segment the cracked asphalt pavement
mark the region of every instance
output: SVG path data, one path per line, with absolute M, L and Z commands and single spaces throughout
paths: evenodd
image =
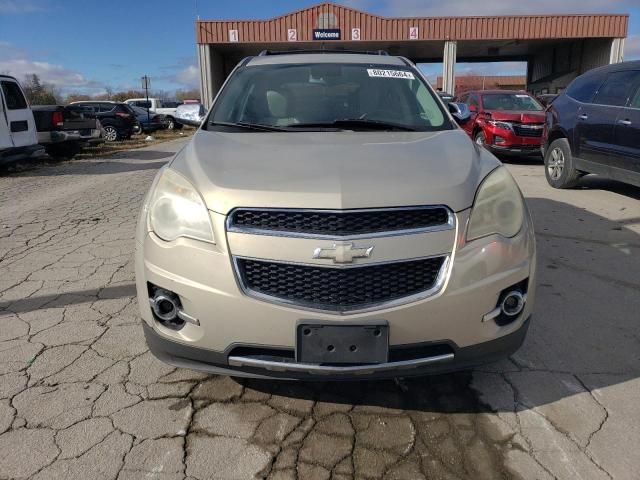
M 640 189 L 596 178 L 584 179 L 589 188 L 558 192 L 547 186 L 541 163 L 520 161 L 509 165 L 527 198 L 535 220 L 539 250 L 539 292 L 534 320 L 524 347 L 511 359 L 459 374 L 380 382 L 348 383 L 293 383 L 237 380 L 173 368 L 156 360 L 146 349 L 135 300 L 133 256 L 135 222 L 140 203 L 157 169 L 185 142 L 179 140 L 101 160 L 79 160 L 0 175 L 0 478 L 71 479 L 312 479 L 609 479 L 638 479 L 640 467 Z

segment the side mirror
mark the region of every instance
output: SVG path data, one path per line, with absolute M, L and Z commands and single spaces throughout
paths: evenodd
M 455 102 L 450 102 L 448 105 L 450 112 L 455 119 L 459 124 L 464 123 L 470 119 L 471 113 L 469 106 L 463 103 Z

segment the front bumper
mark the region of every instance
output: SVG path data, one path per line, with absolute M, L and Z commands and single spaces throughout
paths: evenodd
M 532 136 L 523 136 L 517 135 L 513 130 L 492 126 L 494 125 L 486 124 L 482 126 L 485 137 L 485 146 L 490 150 L 497 153 L 505 153 L 525 155 L 531 155 L 535 154 L 540 155 L 542 138 L 540 136 L 536 137 Z
M 487 342 L 461 348 L 449 342 L 444 342 L 451 348 L 451 352 L 415 359 L 372 365 L 342 366 L 330 366 L 258 359 L 253 357 L 233 356 L 231 348 L 221 352 L 196 348 L 166 339 L 145 323 L 143 328 L 148 346 L 154 356 L 164 362 L 177 367 L 202 371 L 215 374 L 254 378 L 275 378 L 291 380 L 354 380 L 391 378 L 439 374 L 466 369 L 505 358 L 517 351 L 524 341 L 530 322 L 530 318 L 521 323 L 518 329 L 509 334 Z
M 286 239 L 264 236 L 240 236 L 225 231 L 225 216 L 211 213 L 217 244 L 208 244 L 185 238 L 166 243 L 146 230 L 145 210 L 139 223 L 136 251 L 136 279 L 139 304 L 150 348 L 160 358 L 175 365 L 237 375 L 274 376 L 284 378 L 359 378 L 377 376 L 411 375 L 454 370 L 508 355 L 519 346 L 526 331 L 525 325 L 532 312 L 535 295 L 535 242 L 531 220 L 527 214 L 521 232 L 511 239 L 495 235 L 464 244 L 461 239 L 456 245 L 445 284 L 437 294 L 408 303 L 372 310 L 339 314 L 306 310 L 295 306 L 279 304 L 248 296 L 237 282 L 230 250 L 236 255 L 252 252 L 259 258 L 272 258 L 287 252 L 291 261 L 301 261 L 294 255 L 308 253 L 318 241 Z M 449 345 L 453 358 L 429 359 L 409 365 L 386 365 L 376 369 L 368 366 L 358 371 L 334 371 L 324 375 L 307 366 L 287 366 L 284 372 L 278 371 L 283 365 L 259 364 L 236 358 L 238 352 L 231 353 L 237 346 L 294 351 L 296 343 L 296 325 L 300 322 L 348 322 L 353 324 L 383 321 L 389 325 L 389 350 L 403 346 L 431 344 Z M 168 329 L 155 320 L 150 308 L 148 283 L 176 293 L 185 313 L 196 320 L 177 331 Z M 495 309 L 502 290 L 528 279 L 527 301 L 524 311 L 511 323 L 502 326 L 493 320 L 483 321 L 484 316 Z M 453 234 L 446 232 L 374 240 L 381 255 L 388 244 L 401 255 L 410 256 L 410 249 L 434 249 L 443 237 L 448 242 Z M 456 213 L 457 225 L 467 225 L 469 210 Z M 465 230 L 461 228 L 458 237 L 463 239 Z
M 38 132 L 38 143 L 42 145 L 55 144 L 67 142 L 90 143 L 101 142 L 101 129 L 90 129 L 89 132 L 83 132 L 75 130 L 63 131 L 50 131 Z

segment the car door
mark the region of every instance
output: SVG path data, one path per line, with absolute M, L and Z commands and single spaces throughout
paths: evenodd
M 618 117 L 624 109 L 630 94 L 635 78 L 635 73 L 631 71 L 620 71 L 610 73 L 596 92 L 591 102 L 582 104 L 577 111 L 578 118 L 575 133 L 578 146 L 578 155 L 580 159 L 589 163 L 590 172 L 608 174 L 613 165 L 616 151 L 614 131 Z
M 0 150 L 12 147 L 13 145 L 12 139 L 10 133 L 10 129 L 8 121 L 8 117 L 3 94 L 0 88 Z
M 636 80 L 634 83 L 634 89 L 630 97 L 626 107 L 622 109 L 616 121 L 614 131 L 616 154 L 613 160 L 613 166 L 618 169 L 640 175 L 640 71 L 636 71 Z M 614 177 L 616 173 L 624 176 L 624 172 L 614 172 Z
M 5 109 L 3 115 L 9 128 L 9 133 L 13 146 L 18 147 L 33 145 L 37 144 L 37 134 L 33 114 L 19 85 L 15 80 L 8 78 L 3 78 L 0 82 Z

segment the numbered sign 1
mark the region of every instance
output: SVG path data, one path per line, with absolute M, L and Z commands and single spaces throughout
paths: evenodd
M 409 39 L 413 40 L 417 40 L 419 37 L 419 27 L 410 27 L 409 30 Z
M 288 29 L 288 41 L 297 41 L 297 30 L 295 29 Z
M 229 37 L 229 42 L 239 42 L 238 31 L 237 29 L 233 29 L 228 31 Z
M 361 33 L 360 28 L 352 28 L 351 31 L 351 40 L 353 41 L 357 41 L 361 40 Z

